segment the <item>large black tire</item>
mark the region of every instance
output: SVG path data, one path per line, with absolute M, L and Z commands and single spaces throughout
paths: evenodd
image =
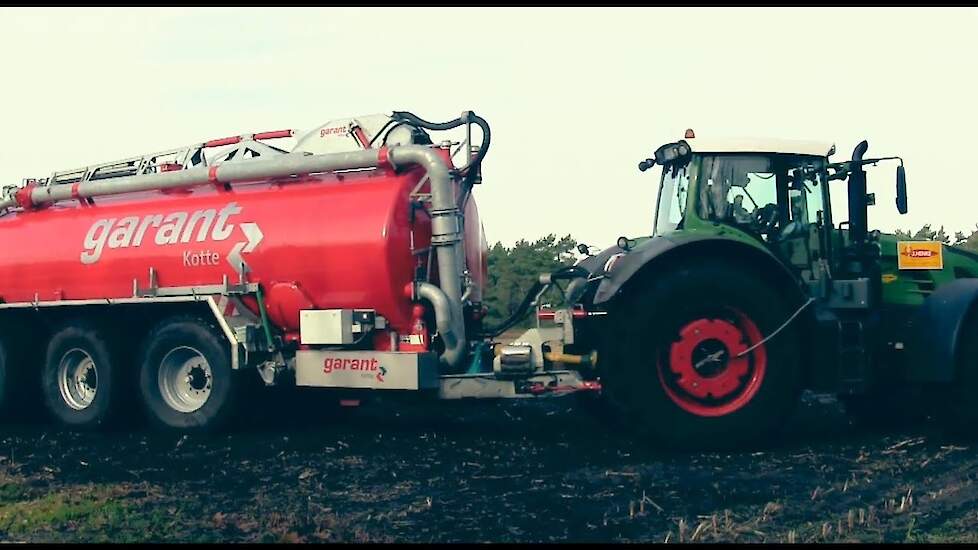
M 738 354 L 774 331 L 794 312 L 786 305 L 784 296 L 754 272 L 725 262 L 705 259 L 674 265 L 646 280 L 611 311 L 599 358 L 604 398 L 625 427 L 635 430 L 651 445 L 668 449 L 730 449 L 768 439 L 780 428 L 800 400 L 801 364 L 797 325 L 793 322 L 773 338 L 739 360 L 729 361 L 731 347 Z M 711 393 L 700 395 L 706 387 L 714 387 Z M 719 361 L 705 361 L 708 356 L 717 357 Z M 686 338 L 679 337 L 685 327 Z M 714 385 L 723 380 L 724 387 Z
M 973 440 L 978 434 L 978 402 L 975 397 L 978 390 L 978 310 L 973 308 L 964 323 L 960 336 L 955 368 L 954 379 L 950 384 L 928 388 L 928 395 L 944 428 L 952 435 Z
M 75 429 L 84 430 L 100 429 L 110 425 L 118 419 L 116 412 L 123 400 L 121 384 L 122 377 L 117 366 L 117 355 L 102 331 L 85 321 L 72 321 L 54 333 L 48 344 L 41 379 L 42 390 L 47 409 L 59 424 Z
M 891 429 L 926 419 L 931 411 L 931 405 L 926 394 L 921 395 L 920 388 L 903 386 L 897 387 L 886 386 L 875 388 L 866 394 L 854 395 L 840 395 L 839 400 L 844 405 L 846 412 L 853 424 L 859 427 L 871 429 Z M 896 402 L 900 406 L 893 406 Z
M 146 338 L 143 348 L 140 371 L 140 392 L 145 409 L 152 423 L 163 430 L 190 432 L 205 432 L 216 431 L 226 427 L 234 415 L 238 400 L 240 382 L 238 374 L 232 371 L 228 344 L 213 323 L 196 316 L 178 316 L 160 322 Z M 187 387 L 180 386 L 179 380 L 188 380 Z M 184 376 L 180 369 L 187 371 Z
M 16 366 L 8 361 L 8 350 L 6 339 L 0 337 L 0 420 L 6 420 L 10 417 L 15 405 L 14 399 L 18 394 L 16 386 L 17 385 Z

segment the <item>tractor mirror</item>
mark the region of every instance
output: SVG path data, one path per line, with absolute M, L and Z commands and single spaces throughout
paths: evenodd
M 904 165 L 897 166 L 896 179 L 896 201 L 897 209 L 900 214 L 906 214 L 908 210 L 907 197 L 907 190 Z

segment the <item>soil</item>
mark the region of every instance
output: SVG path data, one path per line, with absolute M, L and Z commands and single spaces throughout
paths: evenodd
M 279 402 L 256 402 L 250 423 L 220 435 L 162 435 L 137 426 L 110 433 L 74 433 L 57 430 L 44 420 L 0 428 L 0 541 L 58 542 L 125 541 L 445 542 L 810 541 L 975 541 L 978 537 L 978 453 L 972 444 L 948 438 L 926 420 L 886 430 L 855 426 L 838 402 L 825 396 L 806 395 L 781 438 L 764 448 L 736 453 L 674 453 L 608 430 L 567 398 L 489 403 L 377 403 L 339 410 L 322 408 L 319 390 L 306 390 L 298 400 L 291 393 Z

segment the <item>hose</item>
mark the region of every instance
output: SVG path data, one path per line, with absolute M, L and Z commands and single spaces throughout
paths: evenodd
M 476 157 L 458 171 L 466 176 L 466 179 L 474 178 L 474 172 L 469 171 L 471 167 L 479 165 L 485 156 L 489 148 L 491 139 L 490 129 L 487 121 L 470 111 L 466 112 L 465 116 L 443 123 L 434 123 L 420 118 L 413 114 L 408 112 L 395 111 L 391 114 L 393 119 L 406 122 L 424 129 L 439 131 L 449 130 L 464 125 L 473 123 L 479 126 L 483 134 L 481 147 Z
M 774 337 L 785 328 L 806 308 L 810 305 L 815 302 L 814 298 L 810 298 L 800 307 L 780 326 L 765 338 L 736 355 L 737 358 L 744 356 L 751 352 L 755 349 L 763 345 Z
M 579 266 L 567 266 L 541 277 L 533 284 L 516 310 L 505 320 L 497 326 L 485 328 L 482 332 L 482 336 L 494 337 L 498 336 L 523 319 L 528 313 L 530 308 L 538 295 L 556 280 L 588 276 L 588 271 Z

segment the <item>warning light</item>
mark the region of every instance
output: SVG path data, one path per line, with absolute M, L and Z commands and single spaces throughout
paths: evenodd
M 684 136 L 686 139 L 695 138 L 695 135 L 693 130 L 688 128 L 685 132 L 685 136 Z

